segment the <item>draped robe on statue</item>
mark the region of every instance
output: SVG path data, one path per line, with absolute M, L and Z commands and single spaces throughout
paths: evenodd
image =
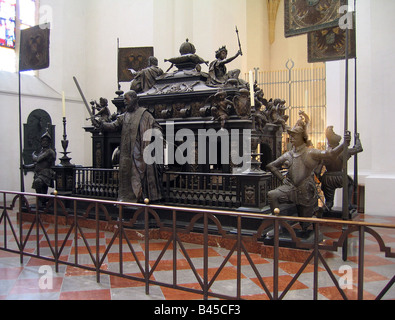
M 145 108 L 140 107 L 132 112 L 128 111 L 118 117 L 113 123 L 102 123 L 102 130 L 107 131 L 113 131 L 122 130 L 121 137 L 120 152 L 119 175 L 119 184 L 118 201 L 131 202 L 141 201 L 147 197 L 151 202 L 160 200 L 162 197 L 162 173 L 160 168 L 160 164 L 146 164 L 143 157 L 144 150 L 152 141 L 143 141 L 144 133 L 150 129 L 157 129 L 161 131 L 161 128 L 154 118 Z
M 131 85 L 130 89 L 135 91 L 138 92 L 145 92 L 152 88 L 155 84 L 156 82 L 156 78 L 162 75 L 163 74 L 163 70 L 156 66 L 151 66 L 149 67 L 144 69 L 138 72 L 137 73 L 135 77 L 131 83 Z

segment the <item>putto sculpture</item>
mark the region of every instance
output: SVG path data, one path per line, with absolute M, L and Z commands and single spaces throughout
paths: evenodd
M 221 125 L 221 128 L 225 128 L 226 119 L 227 121 L 234 107 L 233 102 L 228 99 L 227 98 L 227 94 L 224 90 L 219 90 L 216 94 L 211 96 L 208 100 L 211 106 L 211 111 L 213 118 L 213 120 L 219 121 Z
M 93 110 L 97 110 L 98 112 L 93 116 L 101 118 L 101 120 L 105 122 L 109 122 L 111 118 L 111 114 L 110 110 L 108 106 L 108 100 L 105 98 L 101 97 L 98 104 L 97 101 L 91 101 L 91 105 Z

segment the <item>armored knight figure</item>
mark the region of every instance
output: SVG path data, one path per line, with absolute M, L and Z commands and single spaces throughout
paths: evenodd
M 318 204 L 318 198 L 317 191 L 314 179 L 314 170 L 322 161 L 331 159 L 340 155 L 344 148 L 349 146 L 351 138 L 349 134 L 345 135 L 344 143 L 333 149 L 324 151 L 308 147 L 308 136 L 306 130 L 307 123 L 301 119 L 292 129 L 288 130 L 290 137 L 290 141 L 292 145 L 292 149 L 268 165 L 267 169 L 273 173 L 275 177 L 282 181 L 282 185 L 276 189 L 269 192 L 268 195 L 271 210 L 274 214 L 276 208 L 280 208 L 280 204 L 288 203 L 296 205 L 299 217 L 312 217 Z M 280 171 L 285 164 L 287 167 L 287 174 L 283 175 Z M 306 231 L 309 225 L 308 223 L 301 223 L 302 230 Z
M 343 152 L 339 156 L 323 161 L 316 171 L 317 176 L 322 185 L 322 189 L 325 199 L 325 210 L 331 211 L 334 204 L 334 199 L 336 188 L 343 188 Z M 333 126 L 329 126 L 326 131 L 326 135 L 328 143 L 328 150 L 332 150 L 338 146 L 342 138 L 333 131 Z M 358 134 L 356 137 L 355 146 L 352 148 L 348 148 L 347 153 L 348 161 L 353 156 L 363 151 L 362 145 Z M 348 175 L 348 186 L 347 184 L 350 208 L 352 210 L 352 201 L 351 201 L 354 183 L 353 179 Z M 322 168 L 326 168 L 324 172 L 322 172 Z
M 24 168 L 34 168 L 34 175 L 32 187 L 39 194 L 47 194 L 49 187 L 53 188 L 54 186 L 55 172 L 51 168 L 55 165 L 56 153 L 51 147 L 52 138 L 47 129 L 47 130 L 42 136 L 40 140 L 41 148 L 39 152 L 33 152 L 32 156 L 34 163 L 30 165 L 25 165 Z M 41 199 L 40 200 L 41 205 L 46 205 L 47 199 Z

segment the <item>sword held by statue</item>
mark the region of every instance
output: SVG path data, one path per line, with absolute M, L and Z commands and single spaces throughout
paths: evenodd
M 95 117 L 92 112 L 86 99 L 78 82 L 78 81 L 74 75 L 73 79 L 81 96 L 85 106 L 89 114 L 90 118 L 86 119 L 89 120 L 93 120 Z

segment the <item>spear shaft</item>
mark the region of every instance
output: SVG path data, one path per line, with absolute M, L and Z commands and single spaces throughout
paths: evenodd
M 241 55 L 243 55 L 241 45 L 239 34 L 239 32 L 237 27 L 236 25 L 236 30 L 238 41 L 238 43 Z

